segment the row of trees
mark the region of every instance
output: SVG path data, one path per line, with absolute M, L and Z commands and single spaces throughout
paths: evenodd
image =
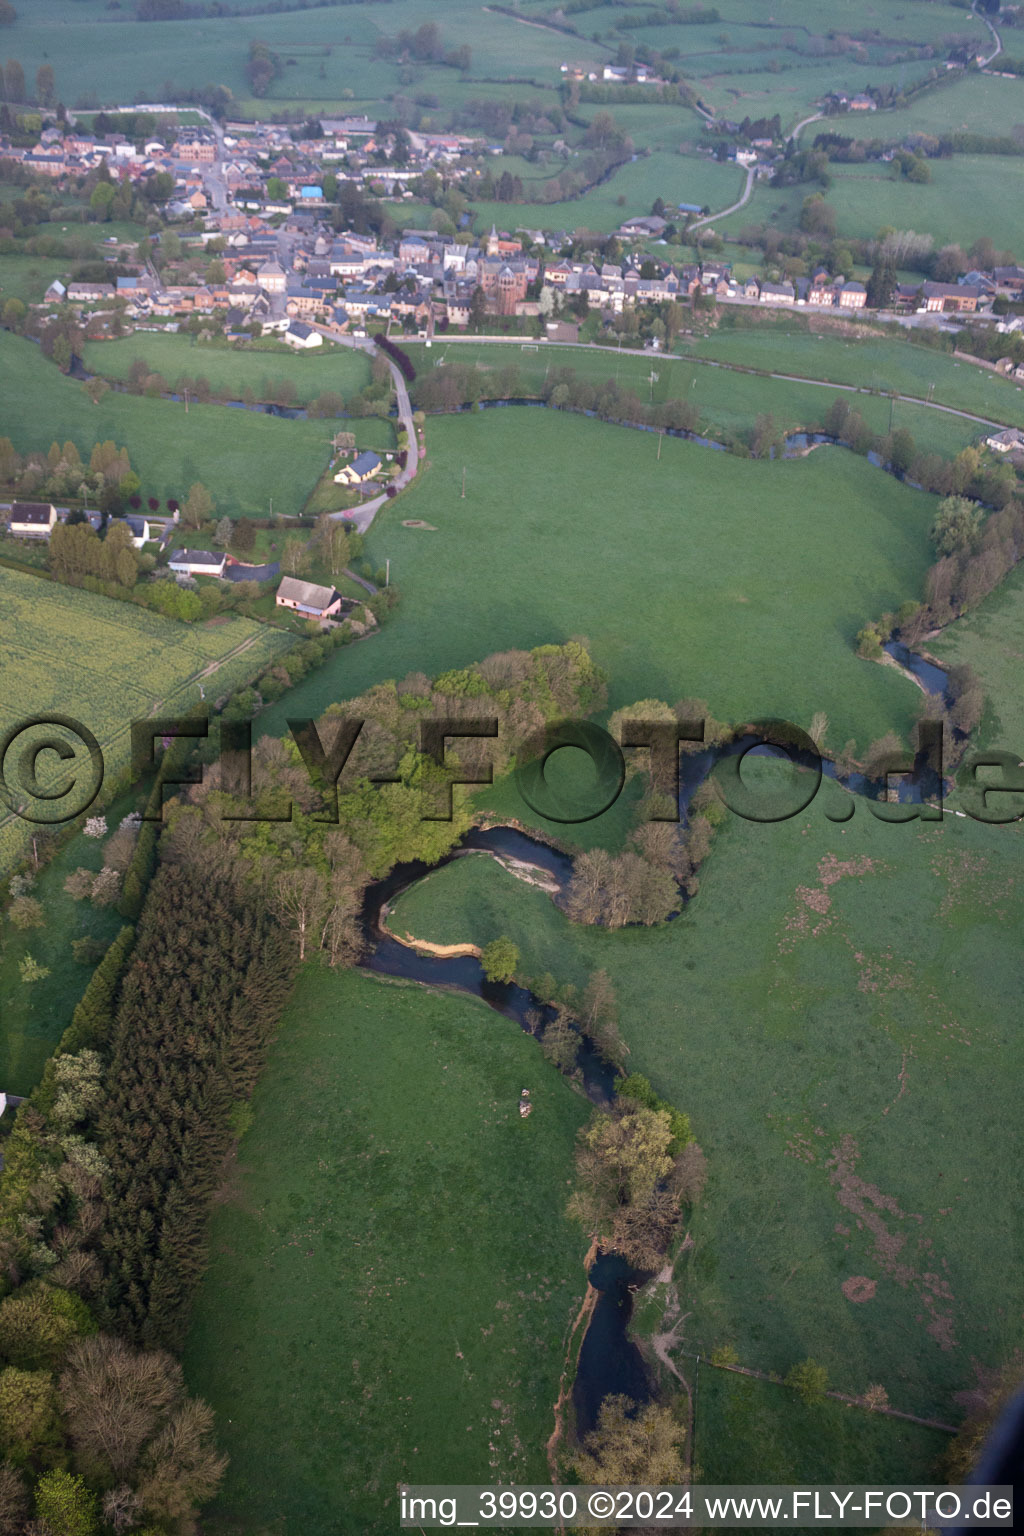
M 25 75 L 21 63 L 15 58 L 8 58 L 0 74 L 0 96 L 4 102 L 14 105 L 28 104 L 30 100 L 27 91 Z M 34 104 L 47 109 L 56 103 L 55 75 L 52 65 L 44 63 L 36 70 Z M 5 0 L 0 0 L 0 25 L 4 20 L 4 9 L 11 13 L 8 19 L 13 20 L 15 13 Z

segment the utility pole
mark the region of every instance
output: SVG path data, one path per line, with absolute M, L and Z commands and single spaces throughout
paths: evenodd
M 890 436 L 893 430 L 894 409 L 896 397 L 896 393 L 895 390 L 891 392 L 890 399 L 889 430 Z
M 185 411 L 186 415 L 188 414 L 189 406 L 188 390 L 187 385 L 184 389 L 184 395 Z
M 461 498 L 464 499 L 465 497 L 466 468 L 464 465 L 463 469 L 462 480 L 462 485 Z
M 657 460 L 660 461 L 662 442 L 664 435 L 664 431 L 658 433 L 658 445 Z
M 386 558 L 386 580 L 385 584 L 386 588 L 389 587 L 390 581 L 390 559 Z
M 269 516 L 272 521 L 273 515 L 272 496 L 269 499 Z

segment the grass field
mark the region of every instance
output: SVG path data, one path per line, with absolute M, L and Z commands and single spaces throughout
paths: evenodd
M 929 160 L 930 182 L 920 185 L 892 179 L 889 166 L 878 161 L 855 166 L 833 165 L 833 182 L 825 197 L 836 210 L 838 235 L 872 240 L 885 226 L 934 236 L 937 247 L 956 242 L 966 249 L 977 239 L 988 235 L 998 248 L 1021 253 L 1020 227 L 1013 211 L 1024 188 L 1024 158 L 1001 156 L 956 156 L 949 160 Z M 723 235 L 763 222 L 786 231 L 797 228 L 803 199 L 814 188 L 803 186 L 774 189 L 765 183 L 756 183 L 752 197 L 744 208 L 722 220 L 715 228 Z M 885 114 L 894 126 L 900 114 Z M 945 93 L 943 99 L 952 99 L 952 93 Z
M 0 732 L 5 733 L 32 715 L 53 710 L 80 721 L 96 736 L 104 754 L 107 783 L 129 766 L 129 722 L 155 714 L 158 705 L 169 715 L 201 703 L 197 679 L 205 676 L 204 688 L 211 699 L 242 683 L 264 663 L 295 643 L 291 636 L 237 617 L 200 625 L 185 625 L 152 612 L 10 570 L 0 568 L 0 626 L 6 639 L 0 662 Z M 7 869 L 24 852 L 31 824 L 5 812 L 0 823 L 0 869 Z M 41 762 L 38 772 L 43 783 L 54 777 Z M 53 664 L 56 639 L 63 664 Z M 84 766 L 86 753 L 79 747 L 76 759 Z
M 72 439 L 86 460 L 95 442 L 111 439 L 128 448 L 133 467 L 141 478 L 143 495 L 184 500 L 193 481 L 201 480 L 211 492 L 220 515 L 266 515 L 270 498 L 277 513 L 298 514 L 329 459 L 329 440 L 338 426 L 327 420 L 284 420 L 218 405 L 192 405 L 187 414 L 182 404 L 110 391 L 94 406 L 79 383 L 61 374 L 30 341 L 0 331 L 0 369 L 5 385 L 4 433 L 21 453 L 47 449 L 54 438 Z
M 670 207 L 683 201 L 722 209 L 736 200 L 742 192 L 745 177 L 739 169 L 703 157 L 685 156 L 657 149 L 649 156 L 624 165 L 611 178 L 579 198 L 564 202 L 508 204 L 473 201 L 475 213 L 474 229 L 479 233 L 490 229 L 492 224 L 553 229 L 587 229 L 606 234 L 617 228 L 625 218 L 647 212 L 658 196 Z
M 684 353 L 763 369 L 854 385 L 888 394 L 893 391 L 924 399 L 931 395 L 935 402 L 1013 425 L 1024 425 L 1024 392 L 1012 381 L 954 358 L 951 354 L 897 340 L 891 340 L 866 330 L 861 338 L 816 334 L 787 326 L 786 322 L 718 329 L 706 338 L 683 338 Z M 895 411 L 901 416 L 905 406 L 898 404 Z M 945 433 L 949 422 L 940 423 Z M 976 437 L 983 430 L 975 426 Z
M 988 704 L 979 732 L 979 744 L 1024 754 L 1024 694 L 1021 687 L 1021 663 L 1024 658 L 1024 571 L 1018 568 L 1008 576 L 1002 585 L 975 610 L 953 624 L 938 638 L 928 643 L 928 647 L 944 665 L 971 664 L 983 680 Z
M 57 258 L 46 258 L 27 255 L 5 255 L 0 258 L 0 307 L 11 297 L 19 298 L 26 304 L 41 302 L 49 283 L 67 273 L 67 262 Z
M 806 725 L 818 708 L 831 714 L 839 741 L 854 735 L 862 747 L 892 725 L 905 730 L 916 707 L 916 692 L 898 674 L 869 667 L 853 654 L 853 640 L 865 616 L 917 595 L 929 557 L 926 535 L 934 503 L 842 449 L 822 449 L 797 462 L 757 463 L 666 438 L 659 462 L 653 436 L 557 413 L 524 407 L 431 420 L 427 464 L 411 492 L 381 512 L 369 533 L 368 553 L 375 566 L 391 558 L 391 578 L 402 593 L 401 624 L 388 626 L 370 647 L 348 648 L 288 698 L 315 712 L 383 677 L 465 664 L 490 650 L 588 635 L 598 663 L 609 671 L 612 706 L 650 697 L 704 696 L 719 719 L 780 713 Z M 439 531 L 404 528 L 409 518 L 422 518 Z M 468 464 L 466 498 L 460 496 L 462 465 Z
M 824 1484 L 856 1480 L 863 1475 L 878 1485 L 935 1476 L 935 1467 L 949 1439 L 943 1433 L 832 1401 L 808 1407 L 795 1394 L 768 1382 L 705 1366 L 703 1359 L 699 1371 L 699 1404 L 695 1435 L 695 1453 L 701 1481 L 715 1486 L 750 1483 L 783 1484 L 803 1480 Z
M 809 1354 L 828 1368 L 833 1388 L 855 1395 L 880 1382 L 895 1408 L 957 1422 L 954 1394 L 973 1381 L 973 1361 L 998 1365 L 1018 1343 L 1022 1302 L 1015 1095 L 1021 1048 L 1014 1001 L 1024 970 L 1016 938 L 1021 830 L 946 817 L 942 824 L 885 825 L 861 807 L 842 830 L 823 814 L 844 793 L 826 782 L 807 812 L 770 828 L 727 815 L 695 899 L 681 918 L 657 930 L 574 929 L 543 893 L 515 881 L 491 859 L 458 860 L 397 900 L 391 925 L 436 942 L 485 942 L 503 932 L 520 947 L 523 971 L 579 982 L 603 965 L 618 988 L 631 1066 L 690 1114 L 711 1171 L 705 1199 L 688 1224 L 694 1243 L 675 1270 L 688 1319 L 679 1342 L 688 1355 L 730 1343 L 744 1366 L 781 1374 Z M 765 1391 L 762 1424 L 748 1430 L 762 1444 L 764 1480 L 814 1477 L 839 1460 L 831 1441 L 813 1448 L 807 1431 L 786 1453 L 788 1397 Z M 881 1427 L 854 1445 L 848 1467 L 885 1437 Z M 842 1286 L 859 1276 L 867 1281 L 861 1300 L 848 1299 Z M 873 1460 L 863 1475 L 882 1475 Z
M 1024 120 L 1024 83 L 1020 78 L 1006 79 L 987 74 L 971 73 L 947 88 L 926 92 L 905 108 L 892 112 L 874 112 L 862 132 L 882 138 L 899 138 L 911 133 L 940 135 L 964 131 L 993 136 L 1009 136 Z M 1007 53 L 1016 56 L 1019 52 L 1015 31 L 1007 30 L 1003 38 Z M 998 72 L 1001 63 L 997 57 L 992 66 Z
M 782 429 L 820 428 L 836 392 L 828 386 L 727 372 L 690 361 L 690 355 L 757 368 L 774 368 L 881 392 L 850 400 L 875 432 L 886 433 L 890 424 L 908 427 L 921 449 L 950 456 L 987 430 L 980 425 L 912 402 L 891 403 L 886 394 L 892 389 L 924 397 L 934 383 L 936 401 L 1006 423 L 1024 422 L 1024 394 L 1008 381 L 942 354 L 865 335 L 865 340 L 823 339 L 766 326 L 764 334 L 757 328 L 719 332 L 704 340 L 682 339 L 683 356 L 651 356 L 642 352 L 589 348 L 542 347 L 531 353 L 503 343 L 437 343 L 431 350 L 410 346 L 418 371 L 457 362 L 489 371 L 515 365 L 525 390 L 539 395 L 550 373 L 567 366 L 593 384 L 611 380 L 653 402 L 684 397 L 699 406 L 702 424 L 712 436 L 726 432 L 750 433 L 761 413 L 772 413 Z
M 331 1536 L 340 1529 L 391 1533 L 397 1526 L 396 1483 L 420 1480 L 539 1483 L 548 1480 L 543 1447 L 552 1430 L 567 1333 L 584 1292 L 581 1237 L 562 1216 L 575 1132 L 589 1110 L 517 1027 L 474 1001 L 310 966 L 301 975 L 254 1103 L 254 1122 L 218 1196 L 211 1231 L 211 1258 L 185 1358 L 187 1380 L 217 1411 L 219 1441 L 231 1458 L 222 1493 L 204 1516 L 204 1527 L 218 1536 Z M 529 1086 L 535 1112 L 522 1121 L 517 1100 Z
M 85 343 L 82 359 L 87 369 L 112 380 L 126 381 L 133 361 L 140 356 L 174 388 L 180 376 L 204 376 L 215 391 L 230 390 L 239 399 L 246 388 L 253 390 L 257 399 L 269 399 L 269 387 L 285 379 L 294 386 L 296 404 L 306 404 L 324 391 L 334 391 L 347 400 L 365 386 L 371 377 L 368 357 L 352 348 L 326 346 L 314 355 L 297 355 L 293 351 L 270 353 L 255 349 L 200 344 L 187 334 L 147 332 L 108 341 Z

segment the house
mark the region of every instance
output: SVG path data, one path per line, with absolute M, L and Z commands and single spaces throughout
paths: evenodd
M 867 294 L 865 286 L 857 282 L 845 282 L 839 291 L 838 299 L 839 307 L 846 309 L 860 309 L 866 306 Z
M 57 519 L 56 510 L 53 504 L 15 501 L 12 506 L 10 516 L 10 530 L 13 535 L 20 537 L 48 538 Z
M 777 283 L 762 281 L 760 285 L 760 302 L 770 304 L 794 303 L 795 298 L 795 289 L 790 282 Z
M 1024 447 L 1024 433 L 1014 428 L 1009 428 L 985 438 L 985 446 L 1000 454 Z
M 117 294 L 113 283 L 81 281 L 68 284 L 67 289 L 67 298 L 69 302 L 80 302 L 100 300 L 113 300 Z
M 225 554 L 202 550 L 196 551 L 185 549 L 172 551 L 168 564 L 171 571 L 178 575 L 196 576 L 201 575 L 222 578 L 226 562 Z
M 348 485 L 361 484 L 371 478 L 381 467 L 381 460 L 375 452 L 365 451 L 356 456 L 350 464 L 344 466 L 334 477 L 336 483 Z
M 127 526 L 132 536 L 132 544 L 137 549 L 141 549 L 152 537 L 149 522 L 146 517 L 131 514 L 127 514 L 115 520 Z
M 257 280 L 260 286 L 268 293 L 284 293 L 287 282 L 287 276 L 285 270 L 275 258 L 271 257 L 260 266 L 257 271 Z
M 297 320 L 292 320 L 282 334 L 282 339 L 288 344 L 296 349 L 307 350 L 322 345 L 323 339 L 321 334 L 305 323 Z
M 668 222 L 659 216 L 652 215 L 633 218 L 624 221 L 620 227 L 619 234 L 626 236 L 644 236 L 657 237 L 663 234 Z
M 976 310 L 980 292 L 977 287 L 965 284 L 952 285 L 926 281 L 921 287 L 922 307 L 928 312 L 972 312 Z
M 282 579 L 276 595 L 276 605 L 295 611 L 307 617 L 323 620 L 340 613 L 342 597 L 332 586 L 323 586 L 287 576 Z

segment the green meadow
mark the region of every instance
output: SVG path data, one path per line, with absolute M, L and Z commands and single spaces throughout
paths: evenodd
M 502 933 L 519 945 L 523 975 L 553 974 L 576 984 L 604 966 L 618 989 L 630 1065 L 689 1115 L 709 1162 L 709 1186 L 687 1226 L 694 1243 L 676 1263 L 675 1278 L 688 1318 L 679 1336 L 681 1369 L 688 1374 L 690 1356 L 730 1345 L 740 1365 L 779 1375 L 808 1355 L 827 1367 L 833 1389 L 855 1396 L 880 1383 L 898 1410 L 956 1422 L 955 1394 L 974 1381 L 974 1362 L 998 1364 L 1017 1344 L 1021 1303 L 1016 1081 L 1022 1060 L 1014 999 L 1024 976 L 1018 941 L 1020 831 L 947 815 L 941 823 L 885 824 L 859 803 L 853 819 L 840 826 L 826 818 L 850 798 L 826 780 L 808 810 L 780 824 L 754 824 L 728 813 L 701 876 L 701 889 L 680 918 L 656 930 L 575 928 L 541 891 L 521 884 L 486 856 L 457 860 L 397 898 L 391 927 L 436 942 L 486 942 Z M 767 1397 L 758 1472 L 767 1481 L 817 1477 L 833 1458 L 833 1433 L 812 1455 L 806 1428 L 784 1459 L 786 1396 L 776 1389 L 779 1418 Z M 845 1463 L 852 1468 L 883 1434 L 871 1426 Z M 638 1319 L 648 1331 L 659 1321 L 655 1296 Z M 915 1450 L 904 1476 L 928 1470 Z
M 358 973 L 333 973 L 312 963 L 301 973 L 263 1080 L 253 1097 L 253 1121 L 218 1193 L 210 1233 L 210 1267 L 199 1298 L 185 1360 L 187 1380 L 216 1409 L 219 1443 L 231 1458 L 225 1482 L 203 1525 L 216 1536 L 333 1536 L 339 1529 L 388 1534 L 397 1528 L 396 1484 L 423 1480 L 538 1483 L 548 1480 L 545 1457 L 570 1328 L 585 1289 L 581 1235 L 563 1217 L 575 1133 L 589 1110 L 518 1027 L 475 1000 L 382 982 Z M 524 1121 L 517 1104 L 529 1086 L 535 1111 Z
M 141 332 L 118 339 L 85 343 L 82 360 L 88 370 L 117 381 L 127 381 L 133 362 L 141 357 L 174 388 L 181 377 L 205 377 L 215 392 L 230 392 L 239 399 L 248 388 L 260 400 L 272 398 L 273 385 L 286 380 L 295 390 L 295 403 L 304 405 L 325 391 L 334 391 L 347 400 L 370 381 L 370 366 L 366 355 L 355 350 L 326 344 L 314 354 L 299 355 L 290 350 L 268 351 L 257 348 L 204 344 L 183 333 Z
M 1024 688 L 1022 684 L 1021 661 L 1024 656 L 1024 573 L 1018 566 L 1001 585 L 974 610 L 945 629 L 940 636 L 927 642 L 927 648 L 945 666 L 970 664 L 982 679 L 987 699 L 987 708 L 978 733 L 979 744 L 1024 755 Z
M 403 595 L 400 617 L 367 647 L 347 648 L 288 697 L 315 712 L 383 677 L 464 665 L 489 651 L 586 635 L 609 677 L 612 706 L 652 697 L 704 696 L 717 717 L 743 719 L 776 714 L 806 725 L 818 709 L 830 714 L 838 742 L 855 737 L 861 749 L 891 726 L 906 732 L 918 706 L 917 692 L 898 673 L 869 666 L 854 655 L 853 640 L 866 618 L 919 594 L 930 553 L 926 534 L 934 515 L 932 497 L 910 490 L 845 450 L 825 448 L 795 461 L 757 462 L 665 438 L 659 460 L 653 435 L 525 406 L 430 420 L 426 464 L 412 489 L 377 515 L 367 547 L 376 567 L 391 559 L 391 578 Z M 403 527 L 407 519 L 422 519 L 438 531 Z M 462 465 L 467 466 L 465 499 L 461 495 Z
M 219 514 L 265 516 L 272 498 L 275 512 L 298 514 L 329 460 L 331 438 L 338 426 L 327 420 L 284 420 L 225 406 L 184 404 L 110 391 L 94 406 L 78 382 L 62 375 L 32 342 L 0 331 L 0 369 L 5 385 L 4 431 L 19 452 L 46 451 L 55 437 L 73 440 L 86 459 L 95 442 L 111 439 L 126 447 L 142 483 L 142 495 L 184 500 L 193 481 L 202 481 L 213 495 Z

